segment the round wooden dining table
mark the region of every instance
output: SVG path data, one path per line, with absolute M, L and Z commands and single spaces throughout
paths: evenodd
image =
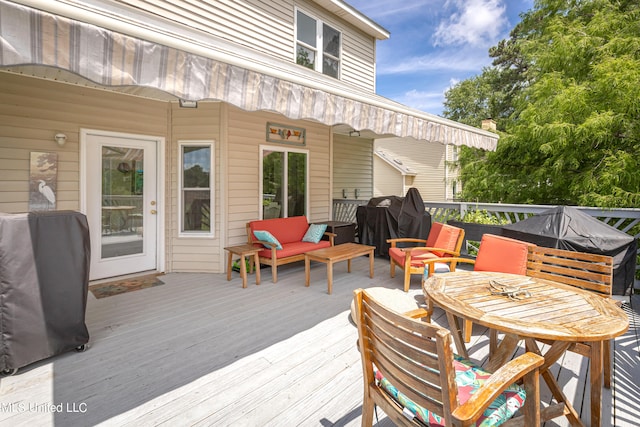
M 503 365 L 512 357 L 520 341 L 524 340 L 527 350 L 536 352 L 545 358 L 545 363 L 539 370 L 558 404 L 547 407 L 541 413 L 543 420 L 565 415 L 572 425 L 584 425 L 548 368 L 556 362 L 573 343 L 588 342 L 590 346 L 591 427 L 601 426 L 603 342 L 624 334 L 629 326 L 629 319 L 625 312 L 611 300 L 585 290 L 548 280 L 518 275 L 502 273 L 465 271 L 433 275 L 423 282 L 423 290 L 429 304 L 434 304 L 445 311 L 458 352 L 468 357 L 464 344 L 459 319 L 465 319 L 502 333 L 504 337 L 491 355 L 487 368 L 492 371 Z M 551 344 L 544 354 L 540 351 L 538 339 Z M 519 290 L 510 296 L 500 289 Z

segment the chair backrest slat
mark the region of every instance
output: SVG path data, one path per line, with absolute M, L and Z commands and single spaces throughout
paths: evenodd
M 527 264 L 527 276 L 551 280 L 595 292 L 604 296 L 611 296 L 613 280 L 613 259 L 609 256 L 536 246 L 530 249 Z

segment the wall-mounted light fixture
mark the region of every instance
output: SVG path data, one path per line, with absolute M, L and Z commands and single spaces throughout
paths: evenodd
M 360 191 L 357 187 L 354 191 L 355 199 L 359 199 L 358 198 L 360 194 Z
M 354 130 L 353 130 L 349 132 L 349 136 L 352 137 L 360 137 L 360 131 Z
M 342 194 L 343 198 L 347 199 L 346 198 L 348 197 L 348 190 L 346 189 L 342 189 Z
M 179 104 L 181 108 L 197 108 L 198 104 L 197 101 L 186 100 L 184 99 L 179 99 Z
M 59 146 L 63 146 L 66 143 L 67 137 L 64 133 L 57 133 L 54 137 L 54 138 L 56 142 Z

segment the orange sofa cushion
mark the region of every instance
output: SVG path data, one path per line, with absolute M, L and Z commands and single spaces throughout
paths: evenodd
M 282 243 L 283 249 L 276 251 L 276 258 L 280 259 L 305 253 L 310 251 L 327 247 L 330 247 L 330 241 L 326 240 L 320 240 L 317 244 L 310 242 L 302 242 Z M 271 249 L 264 249 L 259 252 L 259 257 L 271 258 L 272 254 Z
M 270 232 L 283 246 L 287 243 L 301 242 L 309 226 L 306 216 L 297 216 L 293 217 L 258 220 L 250 222 L 250 229 L 254 240 L 256 236 L 252 234 L 255 230 L 264 230 Z
M 533 244 L 505 237 L 488 234 L 483 234 L 474 267 L 474 271 L 488 271 L 526 275 L 528 252 L 529 246 L 536 246 Z

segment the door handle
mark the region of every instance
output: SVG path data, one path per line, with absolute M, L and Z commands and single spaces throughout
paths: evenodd
M 151 210 L 150 213 L 154 215 L 158 213 L 157 212 L 156 210 Z

